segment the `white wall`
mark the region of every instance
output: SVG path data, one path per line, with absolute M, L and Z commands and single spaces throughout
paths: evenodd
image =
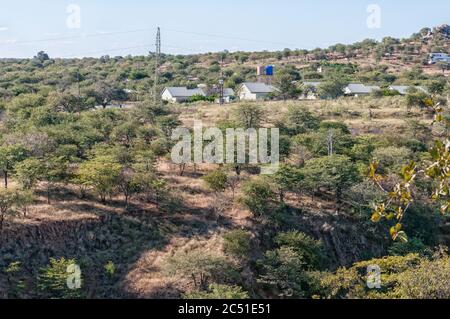
M 175 98 L 174 99 L 168 90 L 164 90 L 164 91 L 161 97 L 163 99 L 161 100 L 167 101 L 172 103 L 176 103 L 177 102 Z
M 239 94 L 240 100 L 249 100 L 253 101 L 258 100 L 264 100 L 267 96 L 269 94 L 263 93 L 253 93 L 249 91 L 247 87 L 243 86 L 241 89 Z

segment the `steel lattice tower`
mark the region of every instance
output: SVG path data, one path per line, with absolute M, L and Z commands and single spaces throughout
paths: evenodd
M 154 90 L 154 94 L 155 104 L 158 100 L 159 96 L 158 90 L 159 78 L 159 68 L 161 52 L 161 38 L 160 27 L 158 27 L 157 30 L 156 40 L 155 63 L 155 73 Z

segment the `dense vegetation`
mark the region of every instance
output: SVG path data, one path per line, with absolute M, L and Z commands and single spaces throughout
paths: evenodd
M 195 105 L 163 105 L 152 97 L 152 57 L 122 57 L 74 60 L 52 59 L 42 52 L 30 60 L 5 60 L 0 62 L 0 167 L 4 186 L 0 191 L 0 297 L 39 297 L 72 298 L 137 296 L 130 288 L 138 278 L 131 275 L 139 266 L 139 258 L 149 252 L 160 252 L 163 258 L 156 258 L 160 278 L 177 279 L 157 286 L 156 291 L 169 291 L 178 298 L 450 298 L 450 265 L 447 249 L 450 242 L 448 208 L 436 200 L 448 200 L 448 161 L 447 96 L 449 88 L 446 76 L 423 72 L 423 49 L 441 51 L 448 47 L 448 40 L 438 36 L 424 44 L 416 34 L 412 39 L 399 40 L 388 38 L 379 43 L 369 40 L 349 46 L 337 45 L 326 50 L 249 53 L 225 53 L 227 83 L 231 88 L 254 77 L 250 62 L 279 60 L 278 86 L 283 89 L 278 99 L 289 100 L 300 94 L 302 81 L 322 79 L 320 109 L 311 109 L 309 102 L 238 103 L 215 111 L 213 124 L 222 129 L 230 127 L 280 127 L 281 167 L 275 175 L 261 176 L 257 165 L 172 165 L 169 160 L 172 130 L 194 118 L 207 118 L 199 110 L 215 109 L 209 101 L 197 101 Z M 75 217 L 65 215 L 68 203 L 73 205 L 81 220 L 85 213 L 100 220 L 96 229 L 79 238 L 78 244 L 60 248 L 39 248 L 39 241 L 29 243 L 36 253 L 31 259 L 13 249 L 9 241 L 28 225 L 52 223 Z M 220 73 L 219 53 L 195 56 L 163 56 L 162 85 L 216 84 Z M 430 93 L 412 91 L 406 97 L 392 96 L 385 91 L 360 100 L 339 98 L 343 83 L 355 80 L 387 84 L 395 83 L 424 85 Z M 75 263 L 82 267 L 81 289 L 67 289 L 67 267 Z M 376 62 L 370 66 L 329 62 L 337 54 L 348 60 L 359 55 L 374 56 Z M 381 289 L 367 288 L 367 266 L 378 265 L 381 270 Z M 403 62 L 412 66 L 396 72 L 382 62 L 388 55 L 401 54 Z M 376 126 L 385 109 L 402 127 Z M 350 120 L 362 118 L 373 126 L 370 130 L 355 126 Z M 416 167 L 436 167 L 436 161 L 440 170 L 416 175 Z M 131 106 L 126 108 L 108 109 L 112 102 Z M 182 237 L 194 242 L 181 247 L 176 244 Z M 393 204 L 400 213 L 396 217 L 386 208 Z M 297 67 L 298 59 L 311 60 L 302 68 Z M 199 203 L 204 198 L 211 199 L 206 206 Z M 246 216 L 241 219 L 233 215 L 236 211 Z M 146 274 L 155 271 L 152 267 L 143 269 Z M 317 74 L 319 65 L 326 70 Z

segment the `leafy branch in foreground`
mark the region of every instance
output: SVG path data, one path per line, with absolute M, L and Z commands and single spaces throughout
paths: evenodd
M 429 152 L 432 162 L 421 169 L 418 164 L 412 161 L 401 169 L 400 175 L 401 181 L 394 186 L 391 190 L 386 190 L 382 184 L 384 177 L 377 173 L 379 165 L 376 161 L 372 162 L 369 169 L 369 177 L 387 196 L 387 201 L 376 205 L 371 220 L 376 223 L 384 219 L 388 221 L 397 221 L 390 229 L 390 234 L 393 240 L 409 241 L 407 235 L 402 229 L 403 227 L 402 222 L 406 213 L 415 200 L 412 188 L 418 176 L 423 176 L 432 180 L 436 185 L 434 188 L 430 199 L 441 204 L 441 212 L 444 214 L 450 213 L 450 188 L 449 184 L 450 172 L 450 141 L 449 137 L 450 121 L 444 117 L 444 110 L 439 102 L 432 106 L 435 117 L 433 124 L 440 124 L 445 128 L 440 134 L 440 139 L 436 140 Z

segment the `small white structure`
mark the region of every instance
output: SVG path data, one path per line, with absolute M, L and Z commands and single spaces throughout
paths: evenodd
M 322 82 L 303 82 L 302 86 L 303 90 L 303 92 L 300 97 L 300 99 L 307 100 L 315 100 L 319 98 L 318 93 L 318 88 L 321 83 Z
M 185 87 L 167 87 L 163 90 L 162 97 L 161 95 L 162 100 L 167 101 L 171 103 L 179 103 L 187 101 L 190 98 L 196 95 L 199 95 L 206 96 L 205 92 L 201 88 L 189 89 Z
M 233 89 L 229 88 L 225 88 L 224 91 L 224 103 L 231 103 L 235 97 L 235 93 Z M 215 102 L 218 103 L 220 103 L 220 98 L 217 98 Z
M 277 90 L 274 86 L 268 85 L 264 83 L 254 82 L 246 82 L 241 85 L 239 89 L 239 96 L 240 100 L 246 100 L 251 101 L 262 100 L 266 99 L 269 94 L 277 91 Z
M 428 91 L 424 88 L 420 86 L 412 86 L 398 85 L 396 86 L 389 86 L 389 90 L 393 91 L 397 91 L 400 95 L 407 95 L 411 89 L 415 89 L 419 91 L 421 91 L 425 93 L 428 93 Z
M 375 91 L 380 90 L 382 89 L 378 86 L 365 86 L 367 85 L 356 83 L 358 84 L 353 83 L 344 88 L 344 94 L 348 96 L 352 96 L 356 97 L 368 95 Z
M 435 64 L 439 62 L 443 62 L 450 63 L 450 55 L 445 53 L 430 53 L 429 57 L 430 57 L 429 63 L 430 65 Z

